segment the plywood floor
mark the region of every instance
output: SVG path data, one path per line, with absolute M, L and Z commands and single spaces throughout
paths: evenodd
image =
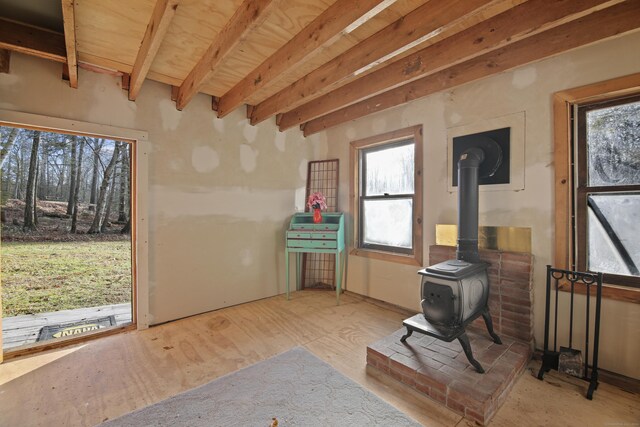
M 368 299 L 348 293 L 341 298 L 341 306 L 336 306 L 333 292 L 303 291 L 293 293 L 291 302 L 280 296 L 200 315 L 141 331 L 125 333 L 93 341 L 83 345 L 10 361 L 0 365 L 0 426 L 90 426 L 166 398 L 299 345 L 303 346 L 382 398 L 427 426 L 464 426 L 468 423 L 455 414 L 404 386 L 365 368 L 366 345 L 398 329 L 408 314 Z M 496 426 L 538 426 L 637 425 L 640 420 L 640 397 L 602 383 L 591 403 L 582 397 L 582 384 L 552 373 L 543 383 L 532 377 L 528 370 L 520 379 L 507 401 L 491 423 Z

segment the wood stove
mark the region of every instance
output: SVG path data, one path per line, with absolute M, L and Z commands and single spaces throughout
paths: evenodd
M 489 176 L 497 171 L 502 162 L 502 152 L 498 144 L 490 138 L 481 138 L 461 155 L 458 164 L 458 202 L 459 206 L 458 219 L 458 237 L 456 259 L 443 262 L 423 269 L 418 272 L 421 277 L 421 304 L 423 312 L 403 321 L 408 332 L 400 339 L 403 343 L 416 331 L 449 342 L 458 339 L 469 361 L 480 374 L 485 372 L 478 361 L 474 359 L 468 336 L 465 331 L 466 326 L 481 315 L 490 335 L 496 344 L 503 344 L 494 331 L 488 305 L 490 285 L 487 273 L 488 264 L 480 261 L 478 253 L 478 198 L 479 176 L 484 175 Z

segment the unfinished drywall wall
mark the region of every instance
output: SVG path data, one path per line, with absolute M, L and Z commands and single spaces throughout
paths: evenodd
M 480 225 L 532 227 L 532 250 L 535 257 L 535 301 L 534 305 L 535 335 L 538 349 L 543 345 L 545 265 L 553 263 L 554 214 L 552 96 L 555 92 L 640 71 L 640 34 L 636 33 L 576 50 L 562 55 L 438 94 L 325 131 L 329 145 L 329 155 L 341 159 L 340 183 L 341 205 L 348 206 L 349 181 L 348 158 L 349 141 L 419 124 L 424 126 L 424 264 L 428 259 L 427 247 L 435 242 L 435 223 L 456 223 L 456 193 L 447 192 L 447 128 L 470 125 L 522 111 L 525 115 L 525 190 L 482 192 L 480 198 Z M 418 268 L 350 255 L 347 289 L 415 310 L 420 310 Z M 640 378 L 640 365 L 637 361 L 640 353 L 640 305 L 607 300 L 603 304 L 601 343 L 601 367 L 635 378 Z
M 9 74 L 0 74 L 0 109 L 18 111 L 148 131 L 149 169 L 138 173 L 147 174 L 149 209 L 149 297 L 150 323 L 155 324 L 219 308 L 284 293 L 284 231 L 293 212 L 304 208 L 304 191 L 307 161 L 313 160 L 326 151 L 320 137 L 305 140 L 298 129 L 280 134 L 272 120 L 252 127 L 241 108 L 222 120 L 211 109 L 211 97 L 199 95 L 181 112 L 176 110 L 167 85 L 146 81 L 136 103 L 128 101 L 126 91 L 121 90 L 119 78 L 80 70 L 78 90 L 72 89 L 61 78 L 61 65 L 14 53 Z

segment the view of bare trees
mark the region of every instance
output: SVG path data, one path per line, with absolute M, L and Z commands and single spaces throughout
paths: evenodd
M 3 318 L 97 307 L 127 305 L 130 314 L 133 291 L 132 284 L 131 188 L 130 145 L 124 142 L 102 138 L 0 126 L 0 187 L 1 241 L 2 301 L 1 314 Z M 3 346 L 18 339 L 23 328 L 12 328 L 11 340 L 3 330 Z M 20 324 L 28 325 L 30 320 Z
M 24 201 L 23 215 L 18 218 L 14 215 L 10 224 L 14 231 L 19 228 L 24 234 L 38 232 L 40 216 L 55 216 L 66 221 L 62 231 L 59 224 L 56 230 L 71 234 L 100 234 L 110 232 L 128 233 L 130 228 L 130 148 L 128 143 L 93 137 L 70 135 L 8 127 L 0 127 L 0 155 L 2 203 L 4 209 L 9 201 L 11 206 L 21 206 Z M 38 208 L 42 202 L 55 202 L 65 209 L 53 212 Z M 6 223 L 7 219 L 3 208 L 2 222 Z M 85 222 L 78 221 L 81 214 Z M 115 230 L 113 224 L 120 224 Z

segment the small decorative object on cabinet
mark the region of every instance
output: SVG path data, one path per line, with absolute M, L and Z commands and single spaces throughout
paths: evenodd
M 313 223 L 318 224 L 322 222 L 322 215 L 321 211 L 327 209 L 327 206 L 325 196 L 320 192 L 314 192 L 309 196 L 308 201 L 308 207 L 313 210 Z
M 585 396 L 591 401 L 594 392 L 598 386 L 598 358 L 601 302 L 602 296 L 602 273 L 578 272 L 553 268 L 547 264 L 547 279 L 545 313 L 544 349 L 541 367 L 538 374 L 538 379 L 542 380 L 545 373 L 553 369 L 576 376 L 589 382 L 589 386 Z M 573 348 L 574 304 L 574 293 L 576 284 L 586 287 L 586 307 L 584 314 L 586 329 L 584 346 L 582 350 Z M 595 287 L 595 300 L 593 342 L 590 347 L 591 332 L 590 328 L 592 287 Z M 570 292 L 568 301 L 569 307 L 559 307 L 559 291 L 565 285 Z M 568 340 L 563 343 L 569 345 L 566 347 L 559 344 L 559 336 L 566 336 L 566 329 L 568 325 Z M 550 348 L 550 342 L 549 338 L 550 328 L 553 328 L 553 348 Z M 589 363 L 590 349 L 592 357 L 591 367 Z M 551 314 L 552 296 L 554 309 Z M 564 327 L 564 331 L 558 331 L 559 327 Z M 569 317 L 558 318 L 563 314 Z
M 299 289 L 302 259 L 302 253 L 326 253 L 335 255 L 335 278 L 337 303 L 339 304 L 342 280 L 346 272 L 347 256 L 345 250 L 344 223 L 344 215 L 340 213 L 324 213 L 323 222 L 318 224 L 314 220 L 314 213 L 297 213 L 291 219 L 289 228 L 286 232 L 285 251 L 285 266 L 287 299 L 289 299 L 290 288 L 289 283 L 289 253 L 296 253 L 296 289 Z

